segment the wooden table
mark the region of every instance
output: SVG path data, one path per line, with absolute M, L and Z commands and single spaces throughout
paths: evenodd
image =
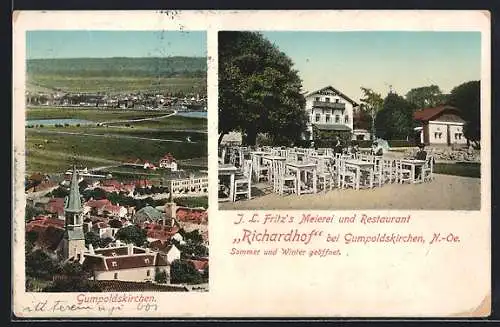
M 231 164 L 219 164 L 218 169 L 218 175 L 221 176 L 230 176 L 229 194 L 229 198 L 225 198 L 219 199 L 220 202 L 227 201 L 233 201 L 234 197 L 234 187 L 235 175 L 238 170 L 237 167 Z
M 295 172 L 297 181 L 296 184 L 296 193 L 299 195 L 303 193 L 317 193 L 317 187 L 316 185 L 317 181 L 317 166 L 315 163 L 293 162 L 287 162 L 286 165 L 287 168 L 292 171 Z M 303 173 L 307 180 L 307 173 L 311 173 L 313 178 L 312 183 L 312 190 L 306 190 L 302 192 L 300 186 L 302 173 Z
M 360 186 L 360 182 L 361 170 L 368 171 L 370 174 L 370 187 L 373 187 L 374 173 L 373 168 L 374 170 L 374 163 L 372 162 L 365 161 L 353 159 L 350 159 L 345 161 L 346 166 L 348 166 L 354 168 L 357 172 L 356 187 L 359 191 Z
M 423 176 L 422 172 L 421 172 L 419 181 L 418 179 L 417 181 L 415 177 L 416 166 L 420 166 L 422 170 L 423 164 L 424 166 L 426 162 L 425 160 L 409 159 L 404 159 L 402 160 L 401 161 L 402 165 L 405 165 L 410 167 L 411 173 L 411 182 L 414 183 L 418 183 L 423 182 Z

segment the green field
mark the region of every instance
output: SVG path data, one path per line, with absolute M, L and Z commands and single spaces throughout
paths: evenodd
M 205 57 L 192 57 L 130 58 L 116 57 L 114 58 L 72 58 L 50 59 L 33 59 L 27 60 L 27 90 L 33 92 L 45 90 L 58 90 L 70 92 L 105 92 L 109 94 L 128 92 L 141 92 L 150 91 L 175 93 L 180 92 L 206 94 L 206 81 L 207 61 Z
M 159 78 L 155 77 L 94 77 L 72 76 L 48 75 L 37 75 L 35 76 L 27 75 L 27 90 L 33 92 L 46 89 L 59 90 L 67 92 L 103 92 L 109 94 L 115 94 L 127 92 L 162 92 L 176 93 L 180 92 L 192 94 L 206 94 L 206 78 L 201 77 L 163 77 Z
M 89 168 L 116 165 L 122 162 L 137 159 L 146 160 L 156 163 L 165 153 L 170 152 L 180 163 L 185 162 L 186 168 L 193 167 L 206 167 L 207 147 L 207 119 L 172 116 L 156 121 L 150 121 L 118 126 L 100 127 L 88 125 L 61 127 L 48 126 L 26 129 L 26 169 L 28 173 L 35 172 L 53 173 L 66 170 L 71 164 L 72 156 L 76 154 L 79 164 Z M 166 113 L 118 110 L 37 108 L 27 110 L 27 119 L 59 119 L 70 118 L 97 121 L 135 119 L 165 115 Z M 67 133 L 78 133 L 78 135 L 65 134 Z M 155 139 L 170 140 L 164 142 Z M 191 142 L 187 142 L 188 136 Z
M 79 164 L 90 168 L 111 165 L 135 159 L 148 160 L 155 163 L 167 152 L 172 153 L 177 160 L 182 160 L 207 156 L 207 142 L 202 141 L 195 143 L 184 143 L 162 142 L 137 139 L 120 138 L 97 136 L 66 135 L 50 134 L 40 134 L 27 128 L 26 133 L 26 171 L 31 172 L 37 172 L 52 173 L 66 170 L 71 163 L 72 158 L 75 153 Z
M 26 109 L 26 120 L 51 119 L 84 119 L 99 122 L 101 121 L 116 120 L 137 119 L 162 116 L 167 114 L 172 111 L 164 111 L 158 112 L 134 110 L 112 109 L 97 109 L 93 108 L 89 109 L 79 107 L 73 108 L 36 107 Z
M 456 163 L 436 163 L 434 166 L 434 172 L 438 174 L 443 174 L 459 176 L 481 178 L 481 170 L 480 163 L 466 162 L 458 162 Z
M 81 119 L 98 122 L 117 120 L 128 120 L 164 116 L 172 111 L 165 111 L 157 112 L 133 110 L 124 110 L 122 109 L 112 110 L 76 108 L 65 108 L 40 107 L 36 108 L 28 108 L 26 111 L 26 120 L 53 119 Z M 129 124 L 135 128 L 155 128 L 164 130 L 171 129 L 179 130 L 183 129 L 194 130 L 198 130 L 206 132 L 207 128 L 207 119 L 177 116 L 173 116 L 153 121 L 133 122 Z M 81 126 L 80 128 L 90 128 L 87 126 Z

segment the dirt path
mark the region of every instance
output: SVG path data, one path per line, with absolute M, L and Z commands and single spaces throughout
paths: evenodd
M 298 196 L 294 195 L 281 196 L 271 193 L 256 197 L 251 200 L 241 200 L 234 203 L 227 202 L 218 204 L 220 210 L 250 210 L 299 209 L 322 210 L 329 209 L 384 209 L 391 210 L 400 209 L 423 210 L 479 210 L 481 199 L 481 182 L 479 178 L 462 177 L 436 174 L 433 182 L 429 183 L 412 185 L 390 184 L 382 187 L 369 190 L 334 190 L 327 192 L 323 192 Z

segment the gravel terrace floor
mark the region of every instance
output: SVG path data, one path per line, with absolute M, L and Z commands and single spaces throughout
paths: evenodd
M 252 189 L 252 200 L 241 199 L 235 202 L 219 202 L 219 210 L 244 210 L 307 209 L 313 210 L 336 209 L 353 210 L 357 209 L 418 210 L 480 210 L 481 200 L 481 179 L 477 178 L 454 176 L 450 175 L 434 174 L 435 178 L 431 183 L 409 185 L 405 184 L 388 184 L 379 188 L 355 190 L 351 189 L 320 192 L 316 194 L 294 195 L 286 195 L 282 196 L 272 193 L 272 188 L 269 184 L 263 183 L 256 184 Z

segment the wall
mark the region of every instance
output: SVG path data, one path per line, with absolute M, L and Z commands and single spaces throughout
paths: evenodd
M 134 281 L 138 282 L 151 281 L 155 281 L 156 268 L 159 268 L 160 271 L 164 269 L 167 273 L 167 278 L 169 282 L 170 278 L 170 266 L 149 266 L 151 267 L 146 267 L 126 269 L 122 269 L 109 271 L 105 271 L 95 272 L 94 275 L 96 280 L 114 280 L 115 273 L 118 273 L 117 280 L 126 281 Z M 150 277 L 147 276 L 147 271 L 150 270 Z
M 448 145 L 448 127 L 449 125 L 450 139 L 450 144 L 466 144 L 467 142 L 466 138 L 463 135 L 463 124 L 459 123 L 436 122 L 432 121 L 428 123 L 428 129 L 429 143 L 432 144 Z M 461 139 L 455 139 L 455 133 L 461 133 L 462 135 Z
M 352 140 L 358 140 L 357 136 L 360 135 L 364 136 L 363 140 L 370 140 L 371 133 L 369 131 L 362 129 L 357 129 L 353 130 Z

